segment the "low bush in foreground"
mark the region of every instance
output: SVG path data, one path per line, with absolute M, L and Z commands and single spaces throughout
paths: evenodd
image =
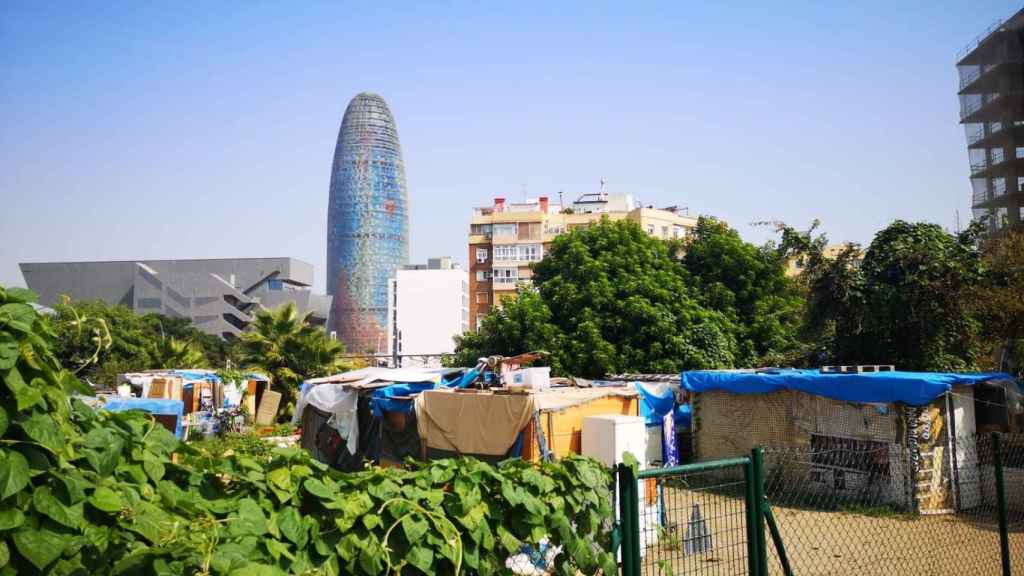
M 556 562 L 562 574 L 615 572 L 614 559 L 605 550 L 611 516 L 610 473 L 595 461 L 578 457 L 537 465 L 516 460 L 492 466 L 473 460 L 441 460 L 407 469 L 372 469 L 351 475 L 332 471 L 298 449 L 251 447 L 243 443 L 216 453 L 182 444 L 145 414 L 95 411 L 69 394 L 87 391 L 72 374 L 61 368 L 50 350 L 50 336 L 31 305 L 28 291 L 0 289 L 0 449 L 0 574 L 36 573 L 65 574 L 437 574 L 506 572 L 505 559 L 526 544 L 546 539 L 563 549 Z

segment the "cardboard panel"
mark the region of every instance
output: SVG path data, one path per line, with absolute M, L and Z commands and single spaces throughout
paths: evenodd
M 257 411 L 255 421 L 257 425 L 272 425 L 276 417 L 282 396 L 282 393 L 269 390 L 263 393 L 261 402 Z

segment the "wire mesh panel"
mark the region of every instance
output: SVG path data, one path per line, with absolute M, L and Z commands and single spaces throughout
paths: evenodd
M 886 575 L 895 574 L 976 575 L 1001 574 L 1001 562 L 993 451 L 991 436 L 955 437 L 922 451 L 921 447 L 837 438 L 813 438 L 810 447 L 765 449 L 765 485 L 793 573 L 802 575 L 841 574 Z M 1024 556 L 1024 483 L 1014 492 L 1012 479 L 1005 484 L 1013 519 L 1009 536 L 1012 554 Z M 782 573 L 774 547 L 770 546 L 769 573 Z M 1004 478 L 1009 479 L 1015 459 L 1007 453 Z M 1014 570 L 1024 569 L 1024 557 L 1016 560 Z
M 1009 537 L 1009 550 L 1013 573 L 1024 573 L 1024 434 L 1003 435 L 1002 449 L 1003 479 L 1004 490 L 1007 507 L 1007 525 Z
M 646 575 L 711 575 L 724 576 L 748 574 L 748 549 L 746 496 L 747 484 L 742 465 L 725 468 L 648 476 L 659 471 L 641 471 L 638 489 L 640 549 L 640 573 Z

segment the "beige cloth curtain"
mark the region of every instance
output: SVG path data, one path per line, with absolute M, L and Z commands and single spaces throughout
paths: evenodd
M 529 423 L 534 412 L 534 400 L 532 395 L 496 395 L 488 393 L 473 394 L 459 393 L 446 390 L 427 390 L 418 395 L 415 401 L 418 431 L 421 438 L 429 448 L 453 451 L 463 454 L 498 455 L 505 454 L 515 441 L 517 434 Z

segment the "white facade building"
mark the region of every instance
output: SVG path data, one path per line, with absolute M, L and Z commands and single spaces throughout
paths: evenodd
M 431 258 L 426 265 L 412 265 L 396 272 L 396 277 L 390 282 L 388 319 L 389 353 L 398 356 L 403 367 L 416 366 L 440 366 L 440 355 L 454 352 L 454 337 L 467 331 L 469 327 L 468 274 L 447 258 Z

